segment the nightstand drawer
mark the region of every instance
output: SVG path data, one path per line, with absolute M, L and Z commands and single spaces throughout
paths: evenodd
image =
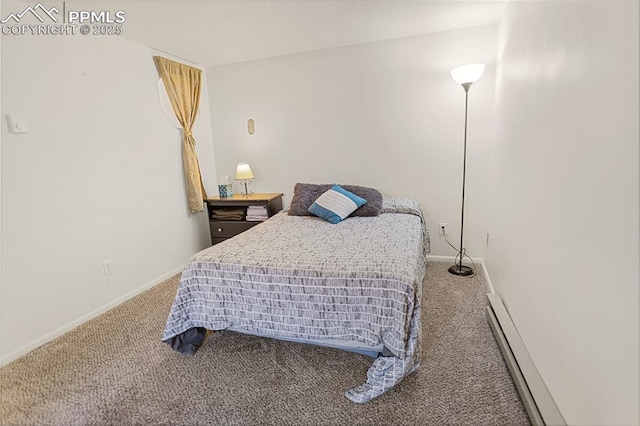
M 235 222 L 229 221 L 211 221 L 210 226 L 211 234 L 212 238 L 227 238 L 232 237 L 238 234 L 247 230 L 261 222 L 253 222 L 239 221 Z

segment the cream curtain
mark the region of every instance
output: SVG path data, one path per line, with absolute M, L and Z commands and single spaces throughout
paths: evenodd
M 158 56 L 154 56 L 154 61 L 167 93 L 174 112 L 183 129 L 183 137 L 182 152 L 187 194 L 189 207 L 193 214 L 204 210 L 203 203 L 207 196 L 202 180 L 196 150 L 196 143 L 192 132 L 199 106 L 201 86 L 201 70 Z

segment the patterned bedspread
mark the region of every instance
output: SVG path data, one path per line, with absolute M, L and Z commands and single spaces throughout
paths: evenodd
M 385 392 L 419 366 L 420 348 L 420 304 L 429 238 L 425 221 L 417 202 L 405 199 L 384 199 L 383 214 L 376 217 L 354 217 L 335 225 L 314 217 L 289 216 L 284 212 L 234 238 L 201 251 L 189 260 L 183 271 L 178 291 L 165 328 L 163 340 L 179 351 L 181 342 L 195 329 L 219 330 L 229 328 L 255 334 L 284 338 L 321 341 L 329 339 L 356 342 L 369 347 L 384 345 L 386 356 L 377 357 L 368 373 L 367 383 L 346 392 L 346 397 L 355 402 L 365 402 Z

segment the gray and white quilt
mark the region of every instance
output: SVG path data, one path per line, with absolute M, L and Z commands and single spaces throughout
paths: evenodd
M 318 218 L 306 216 L 289 216 L 282 212 L 267 221 L 231 239 L 197 253 L 186 264 L 162 339 L 175 349 L 185 353 L 193 353 L 204 337 L 204 330 L 230 329 L 269 337 L 318 342 L 342 341 L 368 348 L 384 347 L 384 351 L 373 363 L 367 374 L 367 382 L 346 392 L 345 397 L 354 402 L 363 403 L 386 392 L 404 377 L 417 369 L 420 362 L 420 303 L 429 242 L 427 226 L 418 204 L 414 200 L 386 198 L 383 203 L 383 213 L 376 217 L 353 217 L 334 225 Z

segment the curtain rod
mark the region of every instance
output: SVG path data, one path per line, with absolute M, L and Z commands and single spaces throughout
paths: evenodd
M 175 54 L 152 46 L 148 46 L 152 49 L 163 53 L 182 60 L 194 65 L 204 68 L 202 65 L 195 62 L 191 60 Z

